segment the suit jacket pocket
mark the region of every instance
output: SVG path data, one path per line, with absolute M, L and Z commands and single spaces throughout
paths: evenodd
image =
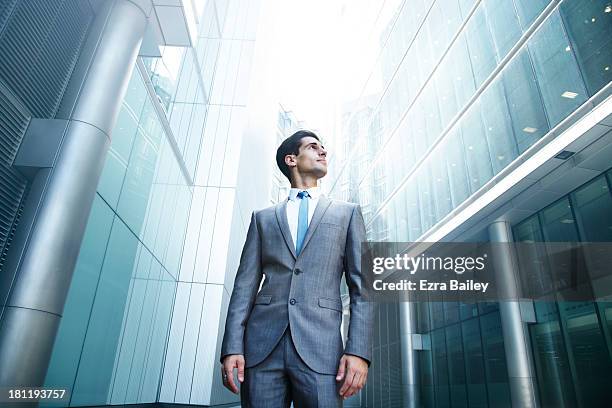
M 318 300 L 319 307 L 326 308 L 342 312 L 342 304 L 341 300 L 328 298 L 320 297 Z
M 272 296 L 270 295 L 258 295 L 255 300 L 255 304 L 260 304 L 265 305 L 270 304 Z
M 323 227 L 326 227 L 341 230 L 342 228 L 342 226 L 338 224 L 326 222 L 321 222 L 319 225 Z

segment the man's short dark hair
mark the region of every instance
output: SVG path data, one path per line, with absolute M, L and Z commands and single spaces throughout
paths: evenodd
M 301 130 L 296 132 L 281 143 L 277 150 L 276 159 L 277 164 L 280 170 L 289 180 L 291 183 L 291 175 L 289 166 L 285 162 L 285 156 L 293 154 L 296 155 L 299 153 L 299 148 L 301 144 L 301 139 L 305 137 L 312 137 L 320 141 L 319 137 L 313 132 L 306 130 Z

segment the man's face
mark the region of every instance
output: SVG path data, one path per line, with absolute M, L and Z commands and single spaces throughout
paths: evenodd
M 323 145 L 318 140 L 313 137 L 305 137 L 299 140 L 301 143 L 298 155 L 291 155 L 286 157 L 287 164 L 291 167 L 293 162 L 297 167 L 299 174 L 310 174 L 319 179 L 323 177 L 327 174 L 327 162 L 326 157 L 327 153 Z

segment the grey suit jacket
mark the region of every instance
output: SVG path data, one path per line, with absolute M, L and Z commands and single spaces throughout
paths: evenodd
M 371 362 L 373 305 L 362 299 L 361 243 L 366 240 L 363 217 L 359 205 L 329 199 L 321 196 L 312 218 L 299 256 L 297 257 L 286 216 L 286 200 L 276 205 L 253 213 L 230 301 L 221 352 L 221 362 L 227 354 L 244 354 L 247 369 L 263 361 L 275 347 L 288 324 L 297 351 L 306 364 L 314 371 L 325 374 L 336 374 L 342 352 L 361 357 Z M 340 284 L 343 271 L 350 294 L 350 315 L 348 337 L 344 351 L 340 331 L 342 312 Z M 263 275 L 265 280 L 259 293 L 258 289 Z

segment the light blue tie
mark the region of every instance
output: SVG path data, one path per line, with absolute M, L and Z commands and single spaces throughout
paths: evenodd
M 310 197 L 308 191 L 300 191 L 296 196 L 301 199 L 299 210 L 298 223 L 296 245 L 296 254 L 299 255 L 305 238 L 308 227 L 308 197 Z

